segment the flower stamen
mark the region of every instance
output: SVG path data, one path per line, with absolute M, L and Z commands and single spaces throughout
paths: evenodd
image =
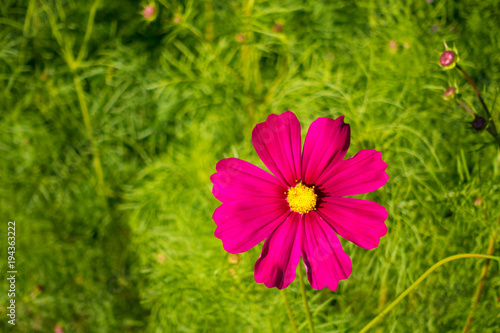
M 315 193 L 314 186 L 309 187 L 299 182 L 295 187 L 289 188 L 287 192 L 287 197 L 286 199 L 289 204 L 291 210 L 300 214 L 307 213 L 311 211 L 316 210 L 317 194 Z

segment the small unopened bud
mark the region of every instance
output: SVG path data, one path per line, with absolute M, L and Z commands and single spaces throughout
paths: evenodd
M 153 20 L 156 11 L 154 6 L 152 5 L 148 5 L 145 7 L 144 8 L 142 13 L 144 18 L 148 20 Z
M 240 260 L 240 256 L 237 254 L 229 254 L 228 258 L 228 262 L 232 264 L 237 264 Z
M 484 128 L 486 124 L 486 120 L 482 117 L 480 116 L 476 116 L 472 123 L 472 127 L 476 130 L 478 131 L 483 129 Z
M 166 259 L 166 256 L 162 253 L 158 253 L 157 256 L 157 261 L 160 263 L 164 263 Z
M 57 333 L 64 333 L 62 326 L 58 325 L 57 324 L 54 328 L 54 332 Z
M 476 198 L 474 202 L 474 205 L 479 206 L 481 206 L 483 202 L 481 198 Z
M 396 52 L 398 47 L 398 45 L 396 41 L 394 40 L 390 40 L 389 45 L 389 49 L 390 47 L 391 52 Z
M 456 92 L 456 88 L 451 86 L 450 86 L 443 92 L 443 96 L 445 99 L 449 99 L 453 97 L 454 96 Z
M 238 42 L 242 43 L 246 41 L 247 39 L 247 37 L 243 34 L 237 34 L 236 39 Z
M 282 31 L 283 25 L 280 23 L 276 23 L 272 28 L 273 31 L 277 33 L 281 32 Z
M 440 61 L 440 65 L 444 67 L 448 67 L 453 65 L 455 61 L 455 56 L 454 52 L 447 50 L 442 53 L 439 60 Z
M 178 24 L 181 23 L 182 19 L 181 16 L 177 16 L 179 15 L 175 16 L 173 20 L 174 22 L 174 23 Z

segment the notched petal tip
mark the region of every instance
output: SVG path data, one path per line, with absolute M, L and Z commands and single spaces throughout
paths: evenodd
M 254 275 L 256 282 L 263 283 L 269 288 L 275 287 L 279 289 L 283 289 L 287 287 L 294 281 L 296 273 L 296 268 L 300 259 L 300 245 L 301 233 L 299 225 L 300 214 L 292 213 L 289 218 L 280 225 L 266 240 L 263 247 L 261 255 L 255 264 Z
M 385 171 L 388 165 L 382 159 L 381 152 L 370 149 L 366 149 L 360 151 L 352 157 L 344 160 L 340 162 L 323 175 L 320 182 L 327 190 L 331 196 L 340 197 L 362 194 L 374 191 L 385 185 L 389 179 L 389 175 Z
M 287 288 L 294 280 L 295 278 L 295 274 L 293 277 L 287 276 L 289 277 L 285 277 L 285 272 L 284 274 L 283 270 L 278 267 L 276 267 L 275 272 L 275 277 L 272 279 L 267 278 L 263 276 L 260 276 L 254 275 L 255 281 L 258 283 L 264 284 L 267 288 L 273 288 L 275 287 L 280 290 Z
M 387 227 L 385 223 L 388 217 L 387 209 L 378 203 L 366 200 L 351 198 L 344 198 L 332 197 L 326 199 L 322 208 L 317 213 L 331 226 L 339 236 L 365 249 L 371 249 L 377 247 L 381 237 L 387 234 Z
M 308 184 L 320 184 L 329 171 L 342 161 L 350 146 L 350 126 L 344 123 L 344 115 L 334 119 L 322 117 L 315 120 L 311 125 L 308 130 L 304 144 L 302 159 L 302 179 Z
M 288 111 L 279 115 L 273 114 L 269 115 L 265 122 L 259 123 L 255 126 L 252 132 L 252 142 L 256 152 L 264 163 L 269 169 L 284 185 L 288 187 L 295 184 L 295 180 L 300 178 L 301 164 L 301 132 L 300 123 L 293 112 Z
M 331 226 L 326 222 L 316 213 L 306 215 L 302 225 L 303 233 L 301 248 L 305 266 L 306 264 L 308 280 L 313 288 L 320 289 L 327 287 L 332 290 L 336 289 L 339 281 L 347 279 L 352 274 L 352 265 L 350 257 L 345 253 L 337 236 Z

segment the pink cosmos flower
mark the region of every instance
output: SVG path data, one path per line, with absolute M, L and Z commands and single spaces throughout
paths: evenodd
M 231 253 L 239 253 L 247 251 L 265 239 L 262 252 L 255 265 L 255 280 L 269 287 L 285 288 L 295 279 L 296 269 L 302 255 L 310 284 L 316 289 L 327 287 L 332 290 L 336 289 L 340 280 L 347 279 L 352 271 L 351 260 L 342 248 L 338 235 L 366 249 L 377 248 L 380 238 L 388 232 L 385 223 L 388 213 L 384 207 L 374 202 L 346 197 L 376 190 L 385 184 L 389 178 L 385 171 L 387 165 L 382 161 L 380 152 L 373 150 L 363 150 L 351 158 L 343 160 L 350 144 L 350 126 L 343 121 L 343 116 L 336 119 L 319 118 L 311 124 L 301 153 L 301 127 L 296 115 L 288 111 L 279 115 L 271 114 L 264 123 L 257 124 L 252 133 L 252 141 L 256 152 L 275 177 L 250 163 L 234 158 L 223 159 L 217 163 L 216 173 L 211 176 L 214 196 L 223 203 L 212 214 L 216 225 L 215 236 L 222 240 L 224 249 Z

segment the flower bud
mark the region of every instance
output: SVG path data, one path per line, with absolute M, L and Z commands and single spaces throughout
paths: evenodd
M 239 34 L 237 34 L 236 37 L 237 42 L 242 43 L 246 42 L 247 40 L 247 39 L 246 35 L 245 35 L 241 33 Z
M 232 267 L 228 269 L 229 273 L 234 277 L 238 276 L 237 275 L 237 272 L 235 268 Z
M 161 264 L 165 262 L 166 258 L 166 256 L 162 253 L 158 253 L 157 256 L 157 261 Z
M 446 100 L 447 99 L 453 98 L 456 92 L 456 88 L 451 86 L 450 86 L 443 92 L 443 96 Z
M 276 23 L 273 27 L 272 30 L 277 33 L 281 32 L 283 27 L 284 26 L 280 23 Z
M 481 130 L 485 127 L 486 123 L 486 121 L 483 117 L 479 116 L 476 115 L 475 118 L 472 123 L 472 127 L 477 131 Z
M 451 51 L 447 50 L 442 53 L 439 60 L 440 61 L 440 65 L 444 67 L 449 67 L 454 65 L 455 61 L 455 55 L 453 51 Z
M 232 264 L 237 264 L 240 260 L 240 256 L 237 254 L 229 254 L 228 258 L 228 262 Z
M 394 53 L 395 52 L 396 52 L 398 47 L 398 43 L 394 40 L 390 40 L 389 45 L 390 51 Z
M 155 20 L 158 14 L 158 12 L 156 6 L 153 4 L 149 4 L 143 8 L 142 15 L 147 21 L 151 21 Z
M 154 7 L 150 5 L 147 5 L 143 10 L 143 14 L 144 18 L 148 19 L 152 17 L 154 15 L 155 11 Z

